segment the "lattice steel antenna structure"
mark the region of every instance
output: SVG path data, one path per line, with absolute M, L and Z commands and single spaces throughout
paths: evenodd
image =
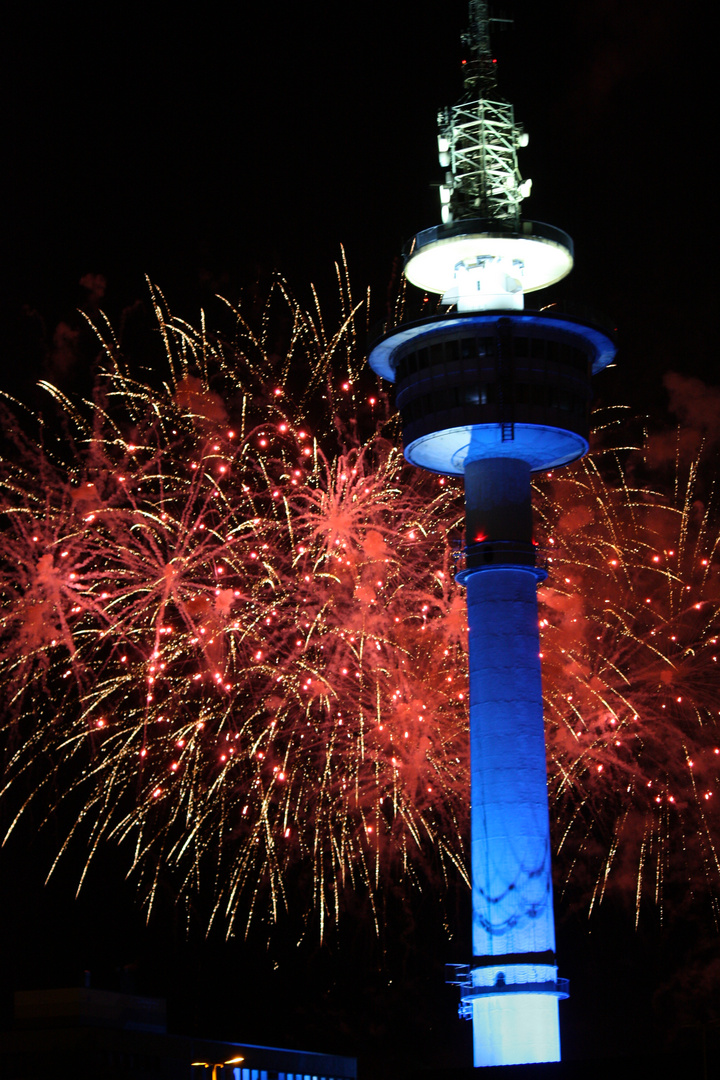
M 458 103 L 441 111 L 438 116 L 438 145 L 440 164 L 448 169 L 440 189 L 443 223 L 474 216 L 496 220 L 517 229 L 520 216 L 520 202 L 530 194 L 531 180 L 522 182 L 517 163 L 517 148 L 527 146 L 528 138 L 520 126 L 515 124 L 513 106 L 500 98 L 497 91 L 496 68 L 490 45 L 488 6 L 485 0 L 470 0 L 471 25 L 463 40 L 471 53 L 464 65 L 464 95 Z
M 473 1020 L 474 1065 L 484 1066 L 560 1060 L 558 1000 L 567 995 L 567 984 L 557 977 L 536 589 L 547 573 L 536 562 L 532 531 L 531 472 L 558 468 L 588 452 L 590 377 L 614 359 L 615 347 L 603 330 L 565 315 L 525 309 L 524 294 L 555 284 L 573 268 L 573 241 L 558 228 L 520 218 L 520 203 L 529 190 L 517 168 L 517 149 L 528 141 L 514 120 L 512 107 L 499 98 L 490 47 L 488 6 L 484 0 L 470 0 L 469 60 L 465 65 L 464 95 L 457 105 L 440 113 L 439 156 L 446 175 L 440 190 L 443 224 L 417 233 L 406 251 L 405 275 L 418 288 L 441 295 L 446 312 L 394 328 L 373 345 L 368 359 L 374 371 L 395 384 L 406 460 L 431 471 L 464 477 L 466 510 L 465 564 L 457 579 L 467 587 L 470 697 L 472 929 L 473 959 L 455 981 L 461 986 L 461 1014 Z

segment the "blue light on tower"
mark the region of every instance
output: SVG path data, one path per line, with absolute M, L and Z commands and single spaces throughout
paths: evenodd
M 614 344 L 601 330 L 565 315 L 526 310 L 523 295 L 559 281 L 573 268 L 573 241 L 558 228 L 520 218 L 520 203 L 530 192 L 530 181 L 521 182 L 516 153 L 528 140 L 515 121 L 512 106 L 498 98 L 486 0 L 470 0 L 469 61 L 465 66 L 465 93 L 458 104 L 440 113 L 438 146 L 445 177 L 440 189 L 443 224 L 416 234 L 406 253 L 405 277 L 423 290 L 440 294 L 448 312 L 395 328 L 373 347 L 368 361 L 378 374 L 395 383 L 406 460 L 431 471 L 464 477 L 466 510 L 466 562 L 457 579 L 467 587 L 470 695 L 472 927 L 473 961 L 461 979 L 461 1014 L 473 1020 L 474 1065 L 487 1066 L 560 1060 L 558 1000 L 567 996 L 567 982 L 557 978 L 536 586 L 547 574 L 536 563 L 532 533 L 531 472 L 560 467 L 588 452 L 590 377 L 614 359 Z

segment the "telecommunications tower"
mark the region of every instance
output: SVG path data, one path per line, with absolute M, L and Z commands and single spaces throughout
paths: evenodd
M 470 0 L 470 26 L 465 38 L 464 93 L 457 104 L 439 113 L 439 162 L 446 171 L 440 193 L 442 224 L 416 234 L 405 254 L 406 279 L 426 292 L 441 294 L 447 312 L 394 328 L 373 346 L 368 360 L 375 372 L 396 384 L 396 402 L 402 418 L 405 457 L 410 463 L 438 473 L 464 476 L 466 508 L 465 566 L 456 577 L 466 586 L 469 633 L 471 791 L 472 963 L 460 973 L 461 1015 L 473 1019 L 474 1065 L 485 1066 L 560 1060 L 558 1000 L 567 996 L 567 982 L 557 978 L 536 586 L 547 574 L 536 562 L 532 531 L 531 472 L 558 468 L 588 452 L 590 377 L 613 360 L 614 344 L 601 330 L 569 316 L 525 309 L 524 294 L 557 283 L 573 268 L 573 241 L 557 227 L 520 218 L 520 205 L 531 187 L 518 172 L 517 151 L 528 139 L 496 89 L 496 66 L 490 50 L 488 0 Z

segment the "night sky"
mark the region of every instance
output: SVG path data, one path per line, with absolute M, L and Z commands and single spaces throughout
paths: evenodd
M 2 386 L 32 401 L 36 378 L 53 370 L 54 327 L 77 320 L 76 307 L 89 299 L 80 279 L 103 274 L 108 285 L 101 305 L 114 320 L 145 293 L 145 274 L 163 289 L 173 310 L 193 321 L 217 292 L 232 296 L 278 268 L 301 300 L 309 302 L 312 281 L 330 309 L 336 293 L 333 264 L 344 244 L 355 291 L 372 286 L 373 317 L 381 319 L 401 246 L 414 232 L 439 222 L 435 120 L 436 110 L 460 97 L 460 33 L 468 18 L 465 0 L 279 3 L 272 5 L 209 4 L 201 7 L 72 4 L 16 6 L 5 27 Z M 669 370 L 717 384 L 714 307 L 718 274 L 714 251 L 714 128 L 710 29 L 698 0 L 681 6 L 665 0 L 552 0 L 543 4 L 517 0 L 514 29 L 497 36 L 501 89 L 531 137 L 519 166 L 534 185 L 526 216 L 564 228 L 575 240 L 576 271 L 547 298 L 618 330 L 618 367 L 599 378 L 595 391 L 601 401 L 623 401 L 670 423 L 662 378 Z M 410 1066 L 470 1063 L 470 1027 L 455 1019 L 456 994 L 443 985 L 443 963 L 469 957 L 469 900 L 461 894 L 432 898 L 410 904 L 391 894 L 383 942 L 375 944 L 361 904 L 326 948 L 295 944 L 297 928 L 225 946 L 220 935 L 204 940 L 198 918 L 188 938 L 169 889 L 148 929 L 113 852 L 103 853 L 80 901 L 72 898 L 82 855 L 74 852 L 51 887 L 41 885 L 57 843 L 53 824 L 37 839 L 29 821 L 0 858 L 0 967 L 6 1014 L 12 989 L 77 983 L 88 968 L 97 986 L 168 995 L 170 1021 L 177 1031 L 358 1054 L 367 1080 Z M 608 908 L 589 927 L 582 913 L 558 913 L 560 972 L 572 980 L 573 998 L 560 1009 L 566 1055 L 652 1052 L 673 1013 L 675 1047 L 689 1044 L 701 1012 L 673 1008 L 671 988 L 683 985 L 683 951 L 699 947 L 689 931 L 663 929 L 649 917 L 636 934 L 628 907 Z M 449 944 L 441 922 L 458 928 Z

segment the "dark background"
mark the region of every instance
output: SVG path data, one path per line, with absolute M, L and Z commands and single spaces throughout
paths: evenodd
M 216 291 L 233 294 L 259 274 L 278 268 L 308 303 L 311 280 L 329 305 L 334 291 L 333 263 L 344 243 L 356 292 L 372 285 L 377 314 L 381 317 L 395 257 L 411 234 L 438 221 L 435 114 L 459 96 L 460 33 L 467 20 L 466 0 L 299 4 L 282 2 L 264 5 L 210 4 L 189 16 L 170 5 L 24 5 L 11 12 L 4 45 L 5 166 L 3 331 L 16 334 L 23 305 L 40 312 L 50 333 L 59 318 L 68 318 L 83 296 L 77 282 L 89 272 L 106 275 L 105 307 L 112 316 L 144 293 L 144 274 L 162 287 L 174 309 L 191 319 Z M 514 29 L 496 33 L 500 82 L 531 138 L 520 168 L 535 184 L 526 215 L 566 228 L 576 243 L 576 268 L 556 297 L 618 326 L 625 386 L 653 388 L 668 367 L 712 376 L 706 330 L 715 285 L 712 57 L 704 4 L 649 0 L 516 1 Z
M 335 304 L 334 264 L 344 243 L 356 294 L 371 286 L 374 318 L 382 318 L 402 245 L 415 231 L 438 222 L 435 113 L 460 95 L 459 38 L 467 16 L 465 0 L 278 3 L 264 5 L 211 3 L 185 14 L 173 5 L 26 4 L 9 12 L 3 47 L 4 194 L 1 386 L 31 402 L 42 373 L 82 385 L 88 372 L 64 370 L 57 345 L 57 325 L 78 326 L 77 305 L 93 308 L 86 275 L 104 275 L 108 288 L 100 303 L 115 322 L 127 306 L 146 297 L 144 274 L 162 287 L 173 310 L 193 321 L 218 291 L 232 297 L 278 268 L 304 303 L 314 281 L 328 310 Z M 519 166 L 535 183 L 526 214 L 568 230 L 576 244 L 576 271 L 550 298 L 618 329 L 618 367 L 598 379 L 597 396 L 665 416 L 664 374 L 670 370 L 715 383 L 717 264 L 713 249 L 715 191 L 712 38 L 704 4 L 622 0 L 516 0 L 514 29 L 496 36 L 501 88 L 531 136 Z M 359 1054 L 365 1079 L 398 1074 L 404 1065 L 468 1064 L 471 1026 L 455 1019 L 456 994 L 443 985 L 443 964 L 469 956 L 469 903 L 461 890 L 409 900 L 389 888 L 382 941 L 375 941 L 361 903 L 346 915 L 339 935 L 322 948 L 308 941 L 297 948 L 297 926 L 225 944 L 220 934 L 204 938 L 199 912 L 189 932 L 168 888 L 148 928 L 114 851 L 103 851 L 83 893 L 74 899 L 83 853 L 72 853 L 50 886 L 42 885 L 60 833 L 52 822 L 38 839 L 39 820 L 25 823 L 0 856 L 0 974 L 6 1018 L 12 988 L 77 984 L 90 969 L 94 985 L 168 996 L 170 1023 L 179 1032 Z M 593 920 L 558 901 L 560 974 L 571 977 L 574 996 L 561 1007 L 567 1057 L 641 1053 L 696 1044 L 710 1015 L 702 982 L 717 963 L 717 941 L 706 926 L 660 925 L 650 913 L 634 930 L 632 898 L 614 900 Z

